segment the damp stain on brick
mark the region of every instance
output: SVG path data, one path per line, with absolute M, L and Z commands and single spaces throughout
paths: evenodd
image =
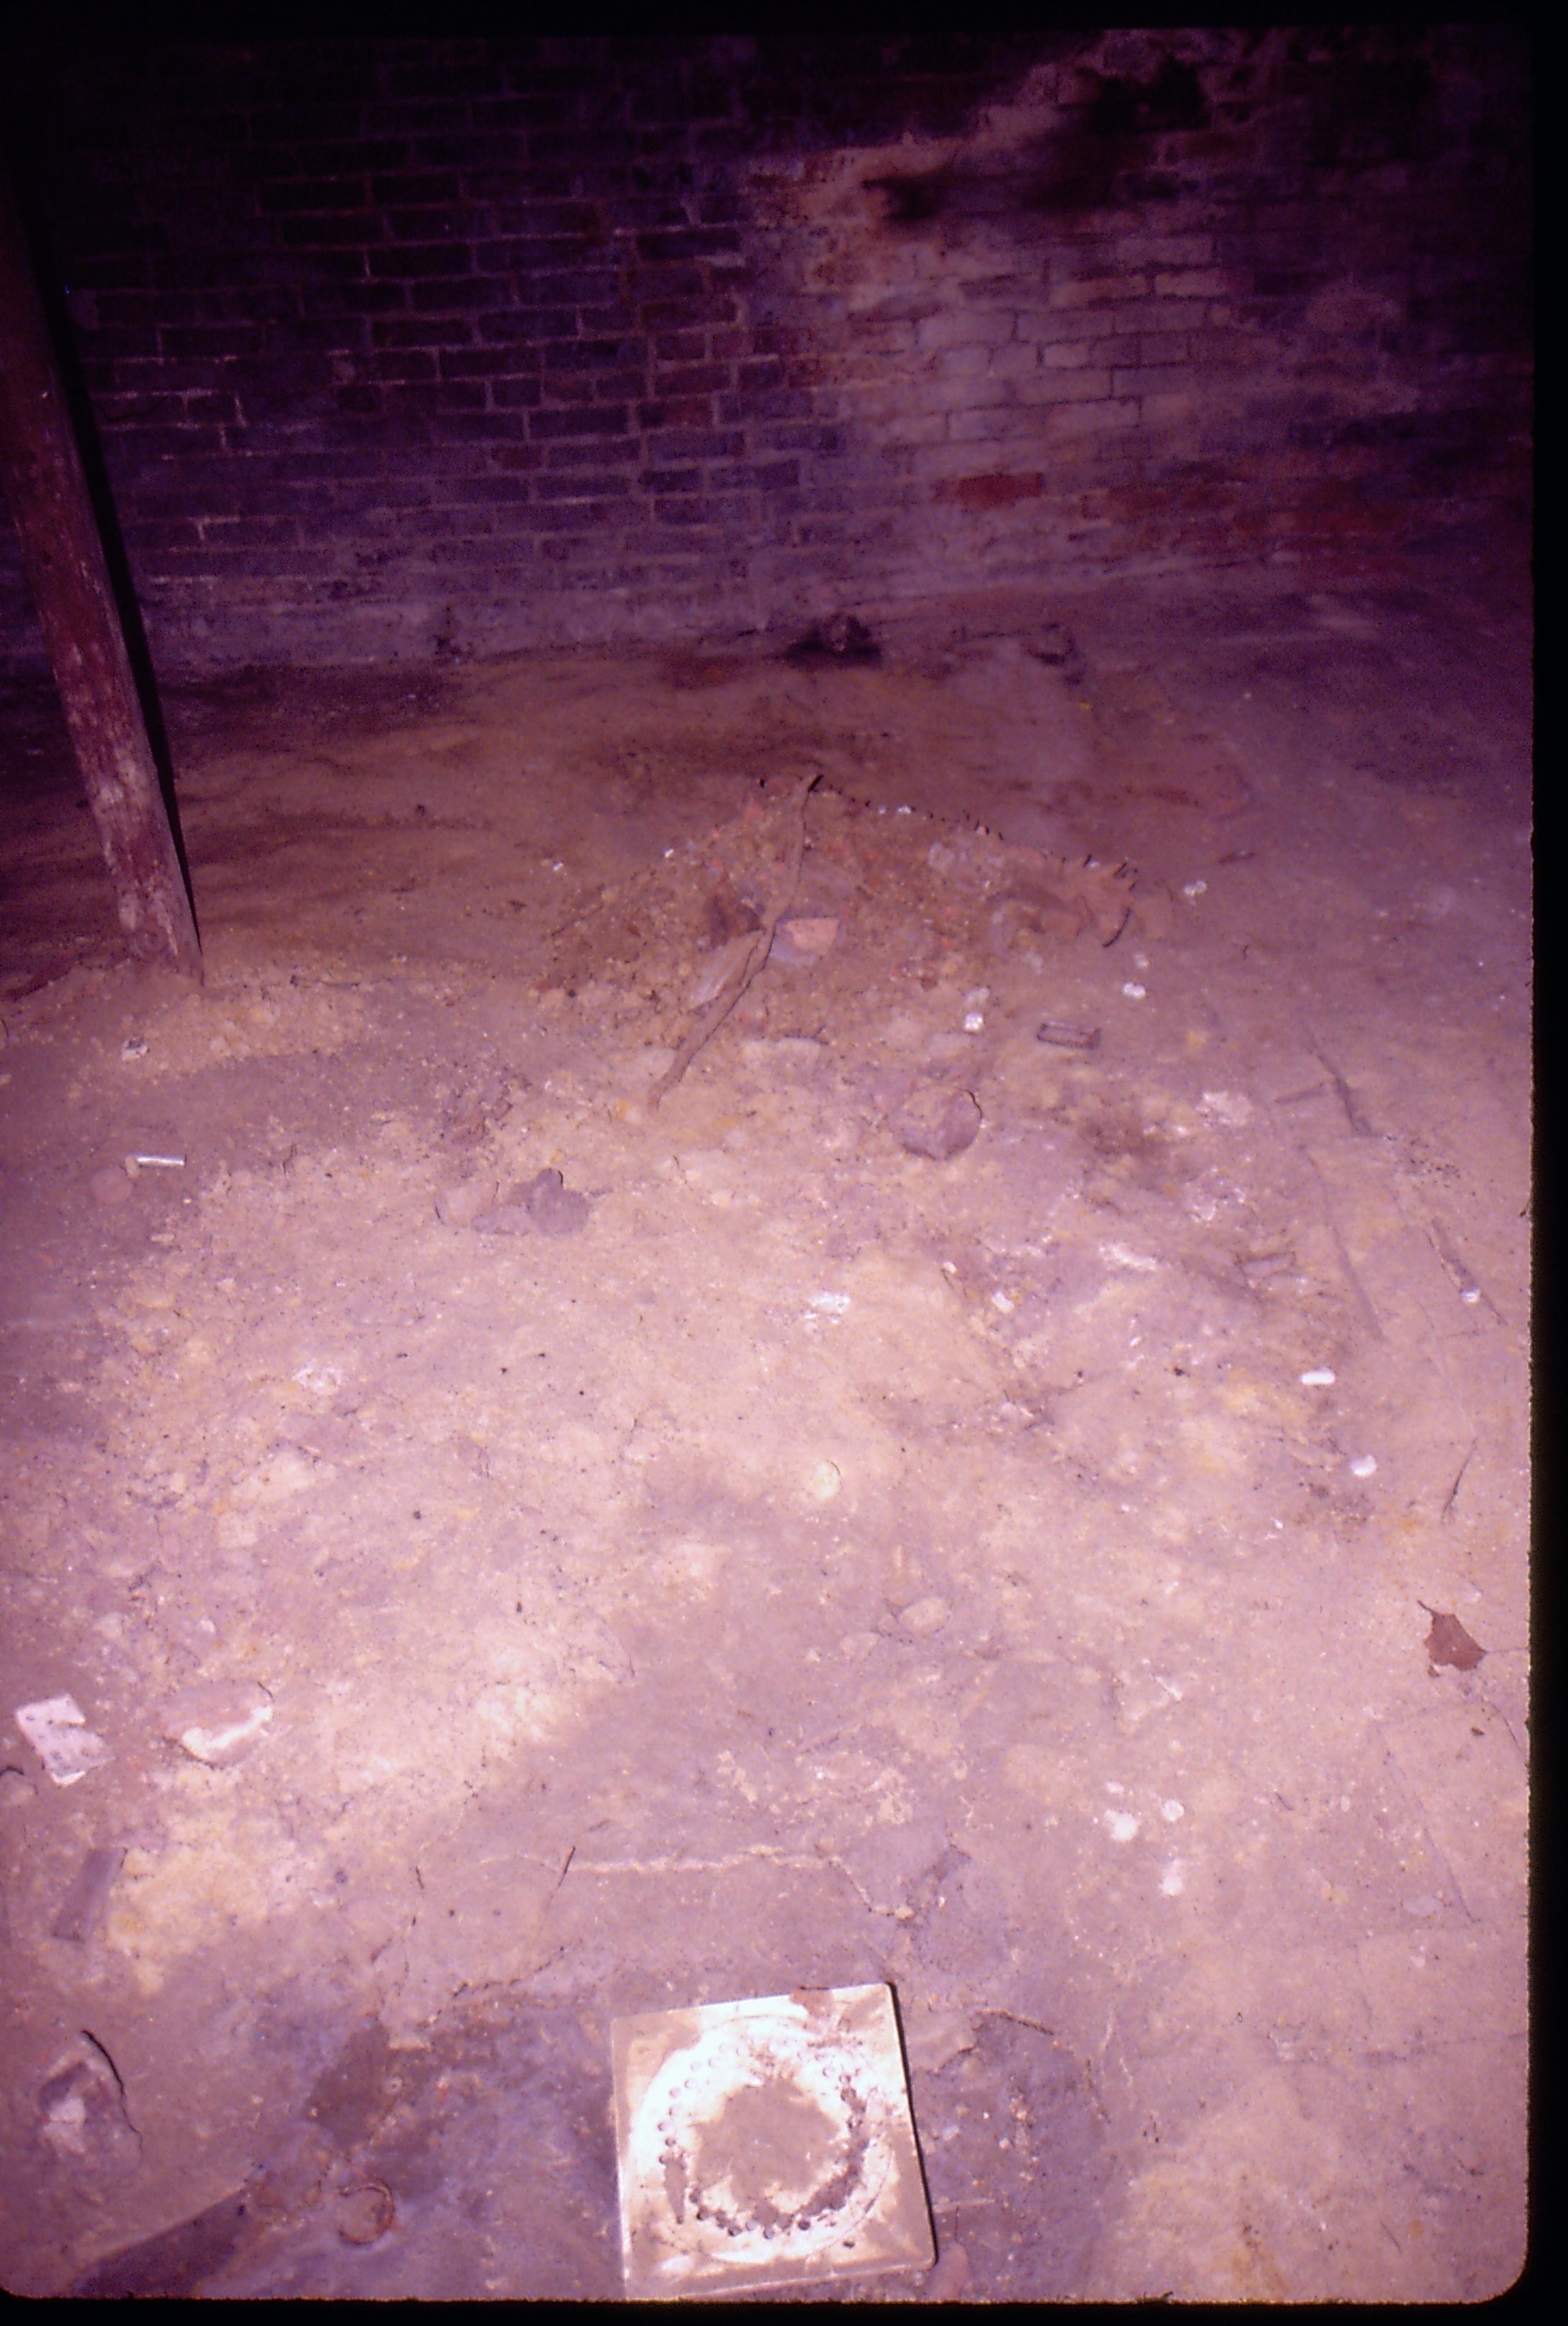
M 337 662 L 474 652 L 787 623 L 826 596 L 893 599 L 1072 566 L 1157 554 L 1231 556 L 1271 536 L 1332 538 L 1341 504 L 1377 468 L 1386 524 L 1452 525 L 1524 500 L 1530 415 L 1528 49 L 1500 27 L 1411 26 L 716 36 L 113 44 L 82 52 L 42 29 L 30 37 L 27 109 L 11 121 L 34 238 L 54 269 L 150 639 L 161 667 L 197 672 L 276 656 Z M 9 529 L 0 530 L 0 663 L 24 669 L 42 658 Z

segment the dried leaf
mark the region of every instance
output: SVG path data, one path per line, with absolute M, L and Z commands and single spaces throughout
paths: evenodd
M 1426 1643 L 1429 1664 L 1434 1670 L 1442 1664 L 1465 1672 L 1474 1670 L 1483 1659 L 1486 1652 L 1451 1613 L 1435 1611 L 1420 1602 L 1432 1619 Z

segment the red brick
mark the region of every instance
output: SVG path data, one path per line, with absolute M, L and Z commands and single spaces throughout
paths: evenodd
M 623 475 L 600 469 L 587 470 L 564 470 L 541 476 L 536 479 L 533 488 L 534 496 L 541 501 L 561 503 L 611 495 L 626 495 L 630 489 L 629 479 Z
M 576 411 L 540 411 L 534 413 L 529 424 L 529 433 L 537 442 L 555 437 L 602 435 L 611 436 L 629 433 L 630 423 L 627 406 L 620 405 L 605 409 L 586 408 Z
M 642 459 L 642 447 L 636 436 L 630 435 L 623 439 L 591 439 L 576 442 L 566 440 L 551 442 L 543 449 L 543 465 L 551 470 L 585 464 L 615 462 L 634 463 Z
M 467 244 L 423 244 L 370 250 L 368 255 L 369 270 L 373 276 L 406 279 L 464 276 L 472 274 L 472 255 Z

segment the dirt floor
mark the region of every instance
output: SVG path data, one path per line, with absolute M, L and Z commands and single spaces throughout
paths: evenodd
M 13 688 L 4 705 L 3 1409 L 4 2284 L 22 2293 L 613 2298 L 621 2286 L 608 2028 L 621 2014 L 882 1979 L 896 1991 L 939 2258 L 932 2276 L 864 2280 L 851 2298 L 1479 2299 L 1512 2280 L 1525 2248 L 1531 875 L 1528 578 L 1519 562 L 1461 544 L 1375 574 L 1300 566 L 961 600 L 877 619 L 881 660 L 783 658 L 779 640 L 361 675 L 268 672 L 167 693 L 167 712 L 209 972 L 200 993 L 127 968 L 48 691 Z M 81 1711 L 79 1782 L 55 1783 L 16 1710 L 68 1696 Z

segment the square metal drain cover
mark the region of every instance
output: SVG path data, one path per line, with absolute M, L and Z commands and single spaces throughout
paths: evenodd
M 868 1984 L 617 2019 L 611 2031 L 625 2293 L 632 2299 L 726 2293 L 931 2265 L 934 2247 L 890 1987 Z

